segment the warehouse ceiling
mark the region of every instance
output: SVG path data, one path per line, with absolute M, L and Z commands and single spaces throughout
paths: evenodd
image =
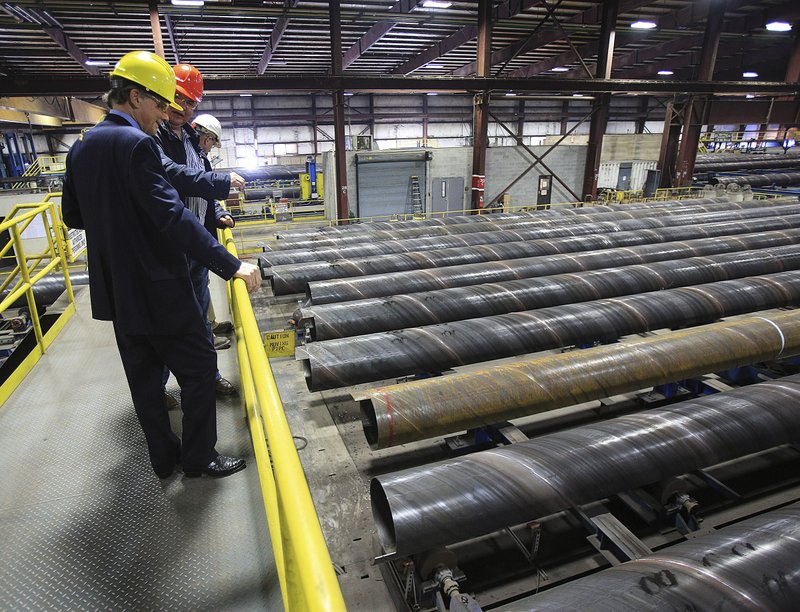
M 206 77 L 289 76 L 316 76 L 330 74 L 331 51 L 328 2 L 313 0 L 256 1 L 209 0 L 201 7 L 176 6 L 168 2 L 0 1 L 0 77 L 44 79 L 105 74 L 122 54 L 133 49 L 154 50 L 153 22 L 160 29 L 166 59 L 195 64 Z M 478 1 L 432 2 L 428 0 L 366 0 L 340 3 L 344 75 L 364 76 L 469 77 L 475 74 Z M 492 2 L 492 75 L 504 77 L 583 79 L 592 75 L 597 51 L 602 3 L 561 0 L 510 0 Z M 612 78 L 692 80 L 698 67 L 706 18 L 711 1 L 657 0 L 620 0 Z M 756 71 L 759 81 L 782 81 L 800 26 L 799 0 L 727 0 L 725 22 L 718 53 L 714 80 L 742 80 L 743 71 Z M 764 25 L 775 20 L 793 22 L 793 32 L 769 32 Z M 635 21 L 653 21 L 657 27 L 647 30 L 630 28 Z M 673 75 L 659 76 L 658 70 L 671 70 Z

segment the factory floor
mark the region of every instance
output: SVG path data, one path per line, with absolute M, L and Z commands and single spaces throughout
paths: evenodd
M 243 472 L 227 479 L 185 479 L 180 473 L 162 481 L 153 474 L 147 458 L 144 439 L 134 413 L 110 323 L 91 320 L 87 286 L 76 288 L 77 311 L 43 358 L 0 409 L 0 559 L 0 609 L 7 610 L 271 610 L 282 610 L 281 595 L 250 441 L 238 397 L 218 401 L 219 452 L 245 457 L 251 465 Z M 234 383 L 238 383 L 234 350 L 219 352 L 220 371 Z M 171 415 L 176 431 L 181 426 L 178 410 Z M 177 395 L 177 386 L 172 378 L 167 389 Z

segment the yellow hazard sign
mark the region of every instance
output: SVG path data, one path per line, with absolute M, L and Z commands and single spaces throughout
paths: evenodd
M 264 332 L 262 335 L 266 353 L 269 358 L 280 357 L 294 356 L 295 346 L 295 332 L 292 330 L 282 330 L 280 331 L 272 331 Z

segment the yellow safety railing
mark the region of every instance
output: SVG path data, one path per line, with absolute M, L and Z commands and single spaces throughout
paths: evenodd
M 237 278 L 227 285 L 236 333 L 242 392 L 247 419 L 255 452 L 257 466 L 284 605 L 287 611 L 345 611 L 346 607 L 299 458 L 265 351 L 244 281 Z M 227 229 L 222 232 L 223 243 L 232 255 L 238 256 L 231 231 Z
M 0 258 L 6 258 L 13 247 L 16 266 L 0 281 L 0 292 L 7 292 L 5 298 L 0 301 L 0 316 L 18 300 L 24 296 L 28 306 L 36 344 L 8 379 L 0 385 L 0 406 L 7 399 L 45 352 L 71 316 L 75 313 L 75 302 L 67 266 L 67 262 L 60 234 L 59 219 L 51 194 L 41 203 L 15 205 L 0 226 L 0 233 L 8 231 L 11 237 L 0 249 Z M 41 278 L 58 269 L 63 273 L 66 291 L 69 299 L 68 305 L 48 329 L 44 330 L 36 305 L 33 287 Z M 37 218 L 41 219 L 47 244 L 43 251 L 29 255 L 25 254 L 22 234 Z
M 28 167 L 23 174 L 21 178 L 30 177 L 31 181 L 21 181 L 13 184 L 11 188 L 18 189 L 22 188 L 37 177 L 43 175 L 50 175 L 61 174 L 65 172 L 66 164 L 66 155 L 58 156 L 38 156 Z

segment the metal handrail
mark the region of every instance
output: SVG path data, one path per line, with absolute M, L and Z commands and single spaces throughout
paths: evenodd
M 2 289 L 7 288 L 16 279 L 14 286 L 0 303 L 0 315 L 24 295 L 28 306 L 36 344 L 8 379 L 0 385 L 0 405 L 5 401 L 51 344 L 66 322 L 75 313 L 75 301 L 59 227 L 60 219 L 49 195 L 42 203 L 15 205 L 0 226 L 0 232 L 8 230 L 10 234 L 10 240 L 0 248 L 0 252 L 7 253 L 13 245 L 16 261 L 16 265 L 2 282 Z M 65 286 L 69 301 L 67 307 L 47 332 L 43 328 L 36 305 L 33 287 L 40 279 L 59 267 L 64 275 Z M 37 216 L 41 216 L 47 241 L 47 246 L 42 253 L 26 256 L 23 244 L 22 233 Z
M 236 335 L 245 410 L 251 434 L 285 610 L 344 611 L 346 607 L 319 521 L 262 341 L 244 281 L 235 278 L 228 287 Z M 232 255 L 238 256 L 232 233 L 227 229 L 222 232 L 223 243 Z

